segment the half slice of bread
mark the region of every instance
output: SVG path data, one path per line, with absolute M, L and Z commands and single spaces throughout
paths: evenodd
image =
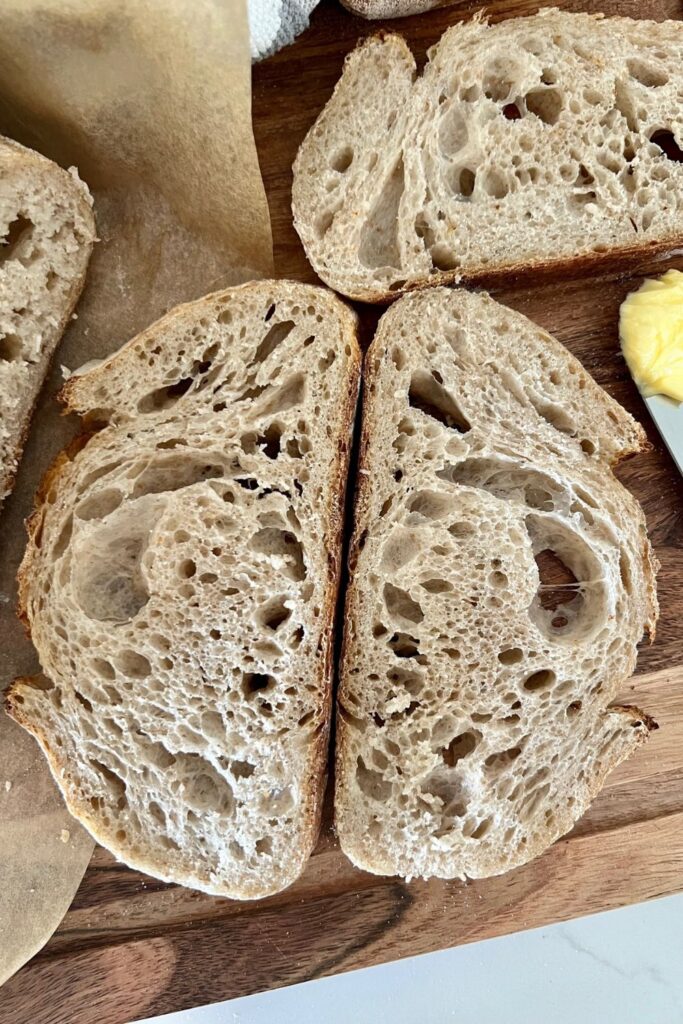
M 337 590 L 344 491 L 359 372 L 355 314 L 327 290 L 286 282 L 266 281 L 222 291 L 174 310 L 102 363 L 68 380 L 63 393 L 69 408 L 104 426 L 80 447 L 63 454 L 47 477 L 29 526 L 29 543 L 20 572 L 20 602 L 45 675 L 15 683 L 8 697 L 9 713 L 38 738 L 71 812 L 110 850 L 127 863 L 156 876 L 220 895 L 249 899 L 275 892 L 298 877 L 316 840 L 325 781 L 331 702 L 331 642 Z
M 47 158 L 0 136 L 0 503 L 11 490 L 35 403 L 55 350 L 82 289 L 95 235 L 91 195 L 74 170 L 66 172 Z
M 642 428 L 594 382 L 564 347 L 527 319 L 482 295 L 441 288 L 404 297 L 384 315 L 367 356 L 360 470 L 338 717 L 336 819 L 342 848 L 355 864 L 373 872 L 406 876 L 481 877 L 498 874 L 534 858 L 572 826 L 598 792 L 608 772 L 643 742 L 654 723 L 638 709 L 612 706 L 616 693 L 635 668 L 637 642 L 656 622 L 655 565 L 641 508 L 610 471 L 617 460 L 645 446 Z
M 610 253 L 675 246 L 683 240 L 683 129 L 679 91 L 683 44 L 683 25 L 544 10 L 536 16 L 488 24 L 479 18 L 451 27 L 429 53 L 429 60 L 420 77 L 405 41 L 395 34 L 372 37 L 350 54 L 333 95 L 300 147 L 294 166 L 293 219 L 314 270 L 337 291 L 367 301 L 387 301 L 404 289 L 463 278 L 469 281 L 520 268 L 567 263 L 579 267 Z

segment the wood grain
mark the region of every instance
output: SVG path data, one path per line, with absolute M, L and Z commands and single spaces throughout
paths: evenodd
M 641 649 L 637 676 L 626 685 L 622 699 L 642 706 L 660 722 L 660 729 L 639 753 L 611 775 L 607 787 L 572 832 L 532 864 L 495 879 L 468 883 L 432 881 L 407 884 L 358 872 L 340 853 L 328 821 L 304 876 L 286 892 L 260 902 L 243 904 L 213 898 L 159 882 L 124 868 L 98 848 L 73 905 L 46 949 L 4 986 L 0 995 L 0 1024 L 113 1024 L 289 984 L 643 900 L 683 889 L 683 572 L 683 484 L 649 419 L 619 353 L 616 330 L 618 305 L 643 276 L 683 262 L 677 258 L 627 266 L 606 266 L 603 276 L 577 280 L 516 280 L 496 292 L 498 298 L 536 320 L 564 342 L 606 389 L 644 423 L 654 449 L 623 464 L 619 476 L 642 502 L 660 562 L 659 589 L 662 612 L 655 644 Z M 278 275 L 316 281 L 292 227 L 289 206 L 292 161 L 299 143 L 333 89 L 346 53 L 379 25 L 355 18 L 330 0 L 324 0 L 302 40 L 254 70 L 254 120 L 261 164 L 271 207 Z M 406 35 L 420 60 L 446 26 L 471 15 L 481 5 L 465 3 L 385 25 Z M 535 11 L 539 4 L 520 0 L 496 1 L 487 6 L 494 19 Z M 654 18 L 681 17 L 679 0 L 652 0 L 647 13 Z M 644 11 L 640 0 L 603 1 L 604 12 L 637 15 Z M 379 312 L 360 306 L 365 340 L 371 336 Z M 593 3 L 572 2 L 558 5 L 573 10 L 596 10 Z

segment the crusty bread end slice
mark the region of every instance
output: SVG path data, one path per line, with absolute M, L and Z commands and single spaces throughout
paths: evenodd
M 35 403 L 55 350 L 83 287 L 87 267 L 95 237 L 95 227 L 90 193 L 75 171 L 67 172 L 48 159 L 10 140 L 0 137 L 0 502 L 7 496 L 12 487 Z
M 584 269 L 611 254 L 627 255 L 677 246 L 683 241 L 683 130 L 680 117 L 679 70 L 683 56 L 683 26 L 680 21 L 654 22 L 551 10 L 490 25 L 481 17 L 450 27 L 429 53 L 429 60 L 420 76 L 407 44 L 397 35 L 380 34 L 365 40 L 348 58 L 332 97 L 300 146 L 293 168 L 292 206 L 295 225 L 315 273 L 339 292 L 364 301 L 387 302 L 405 290 L 458 280 L 482 280 L 529 268 Z
M 235 898 L 256 898 L 282 889 L 299 875 L 317 838 L 325 781 L 331 702 L 331 643 L 338 580 L 344 492 L 360 365 L 355 314 L 327 290 L 288 282 L 262 281 L 211 295 L 172 311 L 102 363 L 71 377 L 63 389 L 67 405 L 101 429 L 63 454 L 45 479 L 29 528 L 29 542 L 20 572 L 20 602 L 44 673 L 38 679 L 16 681 L 8 696 L 9 713 L 38 738 L 71 811 L 101 843 L 130 865 L 167 880 Z
M 337 735 L 336 824 L 342 847 L 355 864 L 370 871 L 406 876 L 481 877 L 501 873 L 533 858 L 570 829 L 600 789 L 608 772 L 644 741 L 654 723 L 638 709 L 612 706 L 616 695 L 635 667 L 637 644 L 645 631 L 653 634 L 657 613 L 654 560 L 640 506 L 611 473 L 615 462 L 647 445 L 642 428 L 592 380 L 565 348 L 529 320 L 483 295 L 439 288 L 404 297 L 383 316 L 365 362 L 363 420 L 355 531 L 351 551 Z

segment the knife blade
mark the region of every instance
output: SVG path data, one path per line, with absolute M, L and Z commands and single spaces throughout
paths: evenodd
M 643 397 L 651 417 L 655 424 L 679 471 L 683 476 L 683 404 L 662 395 L 656 395 L 648 397 Z

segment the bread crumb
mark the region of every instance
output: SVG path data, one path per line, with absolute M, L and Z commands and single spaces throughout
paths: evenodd
M 70 832 L 66 829 L 62 829 L 60 832 L 60 836 L 61 842 L 65 844 L 69 842 L 70 838 Z
M 5 791 L 9 793 L 12 787 L 12 781 L 10 780 L 6 780 L 5 783 Z

